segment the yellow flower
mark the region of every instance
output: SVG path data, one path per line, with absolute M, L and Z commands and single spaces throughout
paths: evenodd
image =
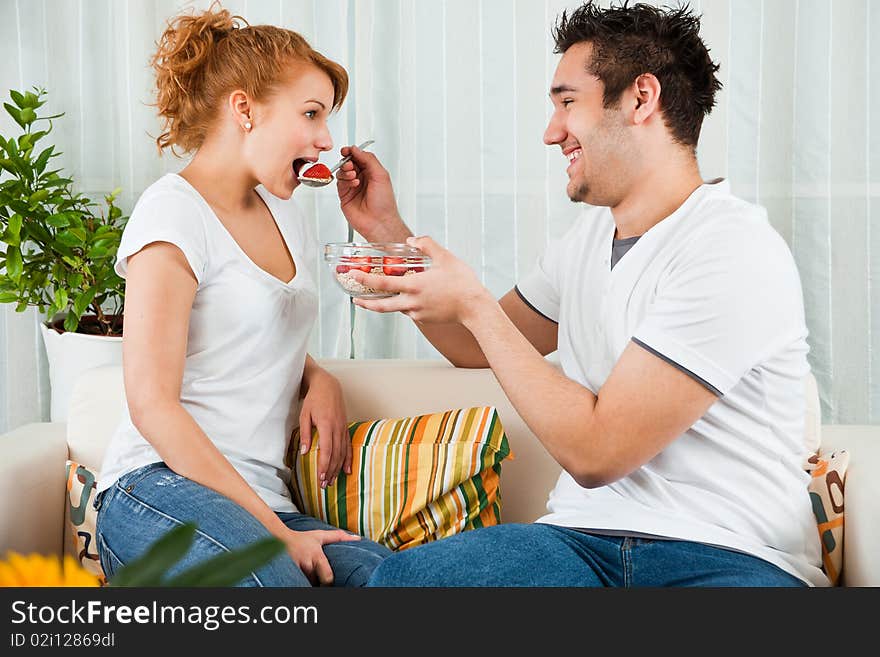
M 71 555 L 65 555 L 63 562 L 56 556 L 48 556 L 33 554 L 27 556 L 9 551 L 7 560 L 0 563 L 0 587 L 96 587 L 100 585 L 98 578 L 84 569 Z

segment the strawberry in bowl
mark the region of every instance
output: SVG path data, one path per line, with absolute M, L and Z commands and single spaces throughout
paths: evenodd
M 367 298 L 391 297 L 393 293 L 374 289 L 362 284 L 352 276 L 351 271 L 359 271 L 376 275 L 393 276 L 406 276 L 425 271 L 431 264 L 430 258 L 417 249 L 401 243 L 329 243 L 324 246 L 324 258 L 340 287 L 352 297 Z

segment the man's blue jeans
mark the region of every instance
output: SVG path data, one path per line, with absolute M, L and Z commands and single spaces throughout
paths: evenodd
M 188 553 L 167 574 L 173 575 L 218 554 L 245 546 L 270 535 L 267 529 L 254 517 L 239 505 L 214 491 L 173 472 L 163 463 L 154 463 L 122 476 L 114 485 L 99 495 L 95 505 L 98 510 L 96 532 L 96 540 L 103 570 L 109 581 L 121 566 L 141 556 L 150 545 L 170 530 L 185 522 L 195 522 L 197 526 L 196 538 Z M 330 544 L 323 547 L 334 574 L 334 586 L 364 586 L 373 570 L 391 551 L 372 541 L 363 540 Z M 291 587 L 312 585 L 288 554 L 285 552 L 240 582 L 239 586 Z M 301 513 L 278 513 L 279 517 L 291 530 L 302 531 L 336 528 Z
M 403 586 L 418 587 L 487 587 L 510 586 L 548 587 L 644 587 L 807 586 L 804 582 L 764 560 L 738 552 L 686 541 L 599 535 L 547 524 L 507 524 L 472 530 L 397 553 L 382 562 L 369 580 L 368 586 L 385 587 Z

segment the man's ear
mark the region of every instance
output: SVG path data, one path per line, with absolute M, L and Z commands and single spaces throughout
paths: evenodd
M 659 103 L 661 91 L 661 86 L 659 81 L 654 74 L 646 73 L 639 76 L 635 81 L 632 88 L 634 96 L 634 104 L 633 121 L 636 125 L 643 123 L 652 115 L 659 110 Z

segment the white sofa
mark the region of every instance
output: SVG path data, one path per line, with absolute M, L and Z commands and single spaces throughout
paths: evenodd
M 83 374 L 73 390 L 67 423 L 32 423 L 0 436 L 0 559 L 9 550 L 50 554 L 72 549 L 65 516 L 65 460 L 69 458 L 98 469 L 109 438 L 118 421 L 124 400 L 121 367 L 98 367 Z M 440 361 L 379 360 L 325 360 L 320 363 L 341 380 L 350 419 L 362 420 L 413 415 L 475 405 L 495 405 L 505 429 L 515 458 L 502 464 L 503 522 L 530 522 L 544 513 L 547 496 L 559 473 L 558 467 L 509 403 L 491 371 L 458 369 Z M 880 586 L 880 479 L 874 473 L 880 469 L 880 426 L 820 425 L 815 381 L 808 383 L 808 434 L 814 438 L 819 432 L 823 447 L 848 449 L 851 458 L 846 481 L 843 585 L 849 586 Z

